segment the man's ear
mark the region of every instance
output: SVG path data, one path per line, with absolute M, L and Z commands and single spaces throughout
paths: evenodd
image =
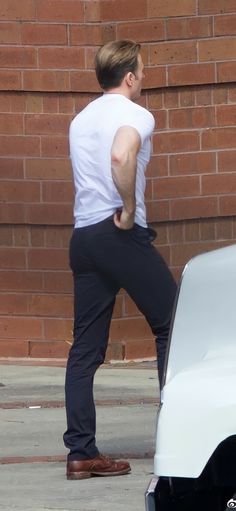
M 134 82 L 134 76 L 132 72 L 128 72 L 125 78 L 126 78 L 126 82 L 129 87 L 133 87 L 132 86 Z

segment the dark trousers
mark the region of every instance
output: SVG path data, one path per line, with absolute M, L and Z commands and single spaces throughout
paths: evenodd
M 176 292 L 176 284 L 165 262 L 152 244 L 151 230 L 136 225 L 128 231 L 121 230 L 114 225 L 113 218 L 109 216 L 106 220 L 90 226 L 74 229 L 70 245 L 70 264 L 74 278 L 74 341 L 69 354 L 66 375 L 66 396 L 67 430 L 64 435 L 65 446 L 70 449 L 69 460 L 92 458 L 99 454 L 95 441 L 96 423 L 96 418 L 93 394 L 93 381 L 96 370 L 104 361 L 108 341 L 110 324 L 116 296 L 120 288 L 124 288 L 142 312 L 156 337 L 158 356 L 158 371 L 160 382 L 163 375 L 164 360 L 174 300 Z

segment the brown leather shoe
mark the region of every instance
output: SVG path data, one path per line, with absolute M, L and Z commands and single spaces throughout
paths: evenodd
M 114 476 L 128 474 L 131 470 L 130 464 L 126 461 L 116 461 L 106 456 L 100 455 L 92 459 L 80 460 L 67 461 L 67 479 L 72 480 L 89 478 L 93 476 Z

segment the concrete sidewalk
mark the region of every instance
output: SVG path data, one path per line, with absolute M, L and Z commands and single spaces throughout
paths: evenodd
M 155 363 L 119 365 L 115 366 L 107 365 L 98 370 L 95 381 L 95 398 L 97 406 L 97 443 L 100 451 L 118 458 L 126 458 L 130 460 L 132 468 L 131 474 L 119 477 L 99 478 L 77 481 L 67 481 L 65 477 L 65 463 L 67 452 L 63 444 L 62 436 L 65 429 L 64 388 L 65 367 L 49 366 L 0 364 L 0 510 L 33 511 L 49 510 L 108 511 L 144 511 L 144 492 L 152 475 L 156 421 L 159 393 Z

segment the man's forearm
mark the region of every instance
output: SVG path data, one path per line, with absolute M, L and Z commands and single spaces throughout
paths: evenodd
M 129 215 L 134 215 L 136 206 L 135 192 L 136 180 L 136 158 L 129 155 L 129 158 L 124 162 L 112 161 L 112 177 L 115 185 L 120 195 L 123 202 L 124 208 Z

